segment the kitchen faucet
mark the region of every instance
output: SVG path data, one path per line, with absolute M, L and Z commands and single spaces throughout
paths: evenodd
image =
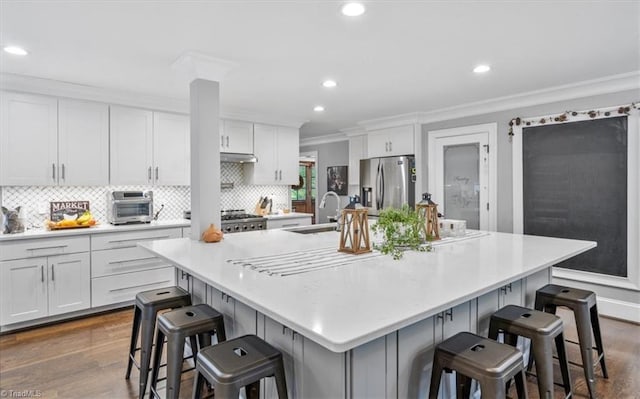
M 322 196 L 320 204 L 319 203 L 319 208 L 325 208 L 326 204 L 326 198 L 330 195 L 334 196 L 336 199 L 336 215 L 335 217 L 337 225 L 336 226 L 336 231 L 340 231 L 341 229 L 340 219 L 341 215 L 340 208 L 340 199 L 338 195 L 334 192 L 332 191 L 328 191 Z

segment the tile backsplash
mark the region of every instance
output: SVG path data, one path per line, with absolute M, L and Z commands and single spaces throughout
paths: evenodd
M 154 210 L 157 211 L 163 203 L 164 207 L 159 216 L 159 220 L 181 219 L 184 211 L 190 209 L 190 186 L 5 186 L 0 188 L 0 198 L 3 206 L 13 209 L 18 206 L 23 206 L 27 228 L 42 227 L 44 219 L 48 217 L 50 201 L 77 200 L 88 200 L 94 217 L 101 222 L 106 223 L 106 193 L 111 190 L 152 190 L 154 194 Z M 260 196 L 266 195 L 273 199 L 273 210 L 284 208 L 290 208 L 290 199 L 289 186 L 268 186 L 248 185 L 244 184 L 242 164 L 232 163 L 221 163 L 221 183 L 233 183 L 233 188 L 227 188 L 221 189 L 221 203 L 222 209 L 245 209 L 251 214 Z

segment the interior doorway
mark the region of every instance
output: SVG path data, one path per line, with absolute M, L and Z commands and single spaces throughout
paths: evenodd
M 315 224 L 316 214 L 316 206 L 317 184 L 316 171 L 317 169 L 314 161 L 308 160 L 301 160 L 299 164 L 299 183 L 291 187 L 291 196 L 292 210 L 295 212 L 312 214 L 312 224 Z

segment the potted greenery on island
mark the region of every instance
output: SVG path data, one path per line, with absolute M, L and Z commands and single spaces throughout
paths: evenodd
M 423 252 L 432 250 L 430 243 L 429 237 L 425 237 L 424 218 L 417 212 L 406 204 L 401 208 L 390 208 L 383 210 L 379 213 L 378 220 L 370 229 L 375 233 L 381 233 L 383 240 L 381 243 L 374 243 L 374 248 L 385 254 L 391 254 L 395 260 L 402 258 L 404 250 L 414 250 Z

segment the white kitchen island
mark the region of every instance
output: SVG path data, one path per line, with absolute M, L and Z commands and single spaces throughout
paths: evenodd
M 252 333 L 260 336 L 284 352 L 288 386 L 291 398 L 388 398 L 425 397 L 428 388 L 434 345 L 459 331 L 471 331 L 486 335 L 490 313 L 508 303 L 532 306 L 536 289 L 550 281 L 550 266 L 597 246 L 594 242 L 490 232 L 456 242 L 438 244 L 432 252 L 406 252 L 402 260 L 394 261 L 390 256 L 350 255 L 342 265 L 337 253 L 339 232 L 303 234 L 282 230 L 268 230 L 226 236 L 222 242 L 211 244 L 185 239 L 174 239 L 138 244 L 177 266 L 181 284 L 189 288 L 196 302 L 207 302 L 224 314 L 228 338 Z M 241 264 L 276 264 L 301 256 L 313 261 L 337 261 L 339 265 L 290 275 L 272 275 Z M 266 382 L 265 397 L 276 397 L 273 384 Z

